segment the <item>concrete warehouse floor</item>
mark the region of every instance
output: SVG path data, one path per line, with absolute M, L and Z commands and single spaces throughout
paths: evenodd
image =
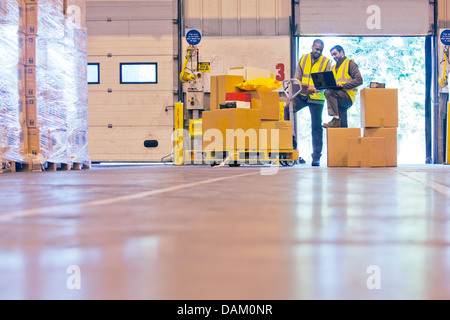
M 450 299 L 450 167 L 443 165 L 403 166 L 392 168 L 333 168 L 299 165 L 270 172 L 271 167 L 243 166 L 238 168 L 201 166 L 176 166 L 160 164 L 141 166 L 94 166 L 89 170 L 74 171 L 5 173 L 0 176 L 0 299 L 287 299 Z

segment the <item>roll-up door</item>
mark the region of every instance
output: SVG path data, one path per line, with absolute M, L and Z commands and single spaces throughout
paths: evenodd
M 171 153 L 173 144 L 171 137 L 173 129 L 173 109 L 167 106 L 173 106 L 177 96 L 174 92 L 174 81 L 177 71 L 177 63 L 173 56 L 177 49 L 175 33 L 178 28 L 172 19 L 176 18 L 176 1 L 170 0 L 158 1 L 87 1 L 88 52 L 88 61 L 93 68 L 88 69 L 94 72 L 98 71 L 98 75 L 91 75 L 94 80 L 89 86 L 89 153 L 93 162 L 108 161 L 158 161 Z M 149 148 L 144 146 L 145 140 L 154 140 Z
M 375 36 L 382 35 L 387 36 L 392 35 L 415 36 L 422 36 L 431 34 L 431 24 L 433 20 L 432 4 L 427 0 L 319 0 L 301 0 L 296 3 L 295 10 L 296 26 L 295 35 L 334 35 L 359 36 L 370 35 Z

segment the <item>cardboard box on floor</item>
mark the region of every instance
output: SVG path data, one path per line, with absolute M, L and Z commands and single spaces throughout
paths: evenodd
M 348 138 L 352 138 L 361 137 L 361 128 L 327 128 L 327 167 L 348 167 Z
M 365 88 L 360 91 L 360 105 L 361 127 L 398 127 L 398 89 L 380 88 Z
M 259 132 L 261 120 L 260 115 L 260 110 L 254 109 L 220 109 L 222 110 L 204 111 L 202 115 L 203 149 L 211 151 L 213 150 L 218 151 L 233 150 L 240 149 L 253 150 L 258 148 Z M 231 131 L 232 136 L 227 139 L 227 130 Z
M 219 110 L 220 104 L 224 104 L 226 101 L 226 93 L 237 92 L 240 90 L 236 86 L 244 81 L 243 76 L 235 75 L 217 75 L 211 76 L 210 101 L 210 109 L 211 111 L 215 110 Z
M 355 138 L 351 137 L 347 139 L 348 143 L 348 167 L 386 167 L 386 139 L 383 137 L 361 137 Z
M 364 128 L 363 137 L 384 137 L 386 140 L 386 166 L 391 167 L 397 167 L 397 147 L 398 141 L 397 128 Z

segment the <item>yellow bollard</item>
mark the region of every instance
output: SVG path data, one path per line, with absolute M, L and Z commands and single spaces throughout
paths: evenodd
M 177 102 L 174 106 L 174 165 L 184 165 L 184 156 L 183 158 L 184 152 L 183 144 L 184 124 L 184 106 L 182 102 Z

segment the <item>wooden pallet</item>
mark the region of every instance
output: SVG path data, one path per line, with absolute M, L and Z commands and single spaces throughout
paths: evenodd
M 299 154 L 298 150 L 237 150 L 233 152 L 225 151 L 214 151 L 207 153 L 200 151 L 190 150 L 187 155 L 190 156 L 190 162 L 185 161 L 185 164 L 220 164 L 225 161 L 233 163 L 262 164 L 270 164 L 281 160 L 286 162 L 289 161 L 295 161 L 299 160 Z
M 0 171 L 0 175 L 1 173 L 12 172 L 16 172 L 16 162 L 12 161 L 3 161 L 1 164 Z
M 81 163 L 77 162 L 67 163 L 61 163 L 47 162 L 44 166 L 45 171 L 59 171 L 57 170 L 66 171 L 75 170 L 90 169 L 91 167 L 91 163 Z
M 3 161 L 0 173 L 13 172 L 28 172 L 35 171 L 33 172 L 52 171 L 65 171 L 74 170 L 91 169 L 91 163 L 81 163 L 77 162 L 67 163 L 62 163 L 46 162 L 42 164 L 36 161 L 30 160 L 23 162 L 7 161 Z

